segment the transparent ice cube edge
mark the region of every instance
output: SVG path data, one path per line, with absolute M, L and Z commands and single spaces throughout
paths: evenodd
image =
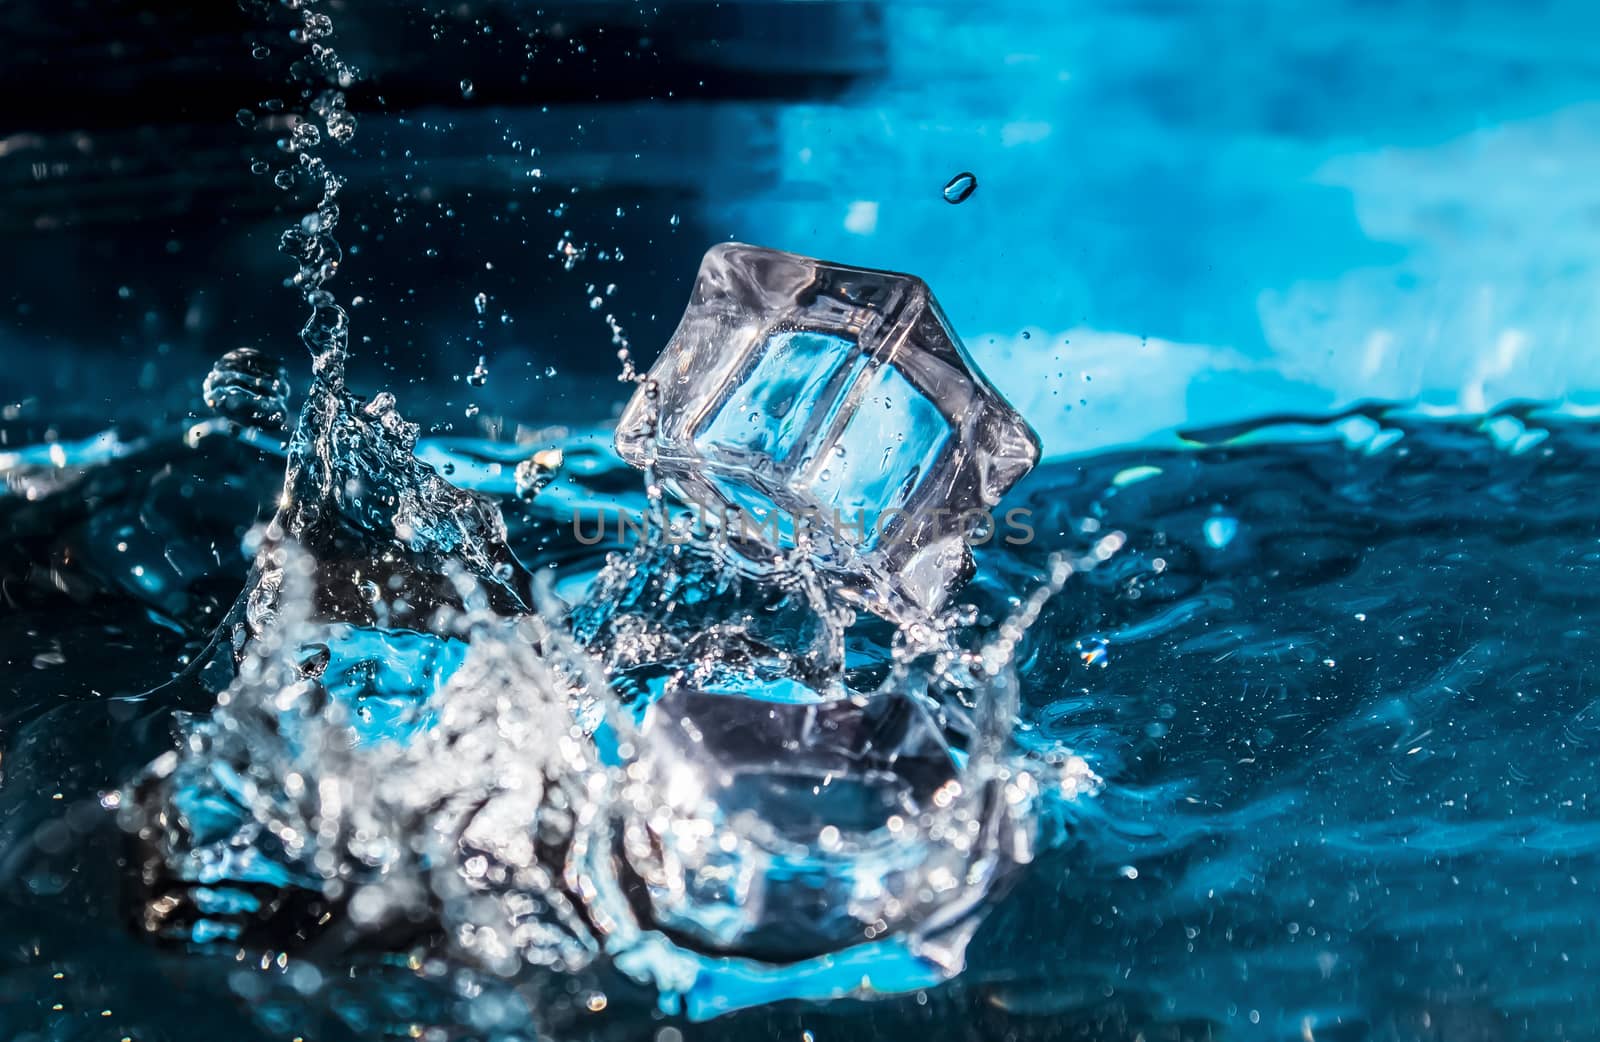
M 1039 438 L 975 366 L 925 282 L 913 275 L 848 266 L 740 243 L 721 243 L 705 254 L 683 319 L 617 426 L 618 452 L 635 467 L 653 463 L 663 484 L 716 520 L 732 509 L 754 522 L 736 533 L 760 553 L 791 549 L 802 517 L 815 537 L 817 562 L 844 581 L 843 592 L 877 610 L 905 602 L 934 609 L 972 570 L 966 532 L 1040 459 Z

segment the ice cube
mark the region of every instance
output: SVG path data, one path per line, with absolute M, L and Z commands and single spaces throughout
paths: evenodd
M 1040 457 L 1038 437 L 974 366 L 925 283 L 915 276 L 856 268 L 744 244 L 723 243 L 707 251 L 681 324 L 619 422 L 616 446 L 625 460 L 641 468 L 653 461 L 662 482 L 718 522 L 731 543 L 756 559 L 789 549 L 807 532 L 819 565 L 834 575 L 847 597 L 882 614 L 899 617 L 907 607 L 933 611 L 972 571 L 968 542 L 975 529 L 994 521 L 989 512 Z
M 917 940 L 964 919 L 1009 872 L 1016 825 L 994 787 L 974 783 L 948 739 L 971 745 L 958 720 L 946 720 L 923 698 L 890 688 L 868 697 L 827 698 L 790 685 L 771 700 L 746 691 L 734 695 L 673 686 L 644 713 L 640 761 L 630 773 L 636 793 L 625 802 L 626 860 L 617 866 L 645 924 L 702 953 L 784 964 L 825 955 L 889 934 Z

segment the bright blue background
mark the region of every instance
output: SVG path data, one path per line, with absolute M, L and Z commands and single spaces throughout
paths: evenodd
M 831 103 L 783 107 L 776 116 L 780 172 L 772 188 L 708 206 L 709 231 L 858 264 L 913 271 L 926 277 L 984 368 L 1040 430 L 1052 455 L 1139 440 L 1160 431 L 1284 410 L 1326 412 L 1363 399 L 1412 401 L 1425 410 L 1483 412 L 1509 400 L 1535 397 L 1578 412 L 1600 405 L 1600 278 L 1600 6 L 1589 3 L 1402 2 L 1060 3 L 1025 0 L 1007 4 L 893 3 L 888 10 L 890 76 Z M 979 190 L 959 207 L 940 198 L 945 180 L 965 169 L 978 174 Z

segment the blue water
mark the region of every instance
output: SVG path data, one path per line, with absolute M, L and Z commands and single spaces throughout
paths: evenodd
M 1526 409 L 1446 422 L 1373 407 L 1341 418 L 1292 417 L 1186 434 L 1185 448 L 1122 451 L 1043 464 L 1008 501 L 1033 510 L 1033 545 L 980 550 L 979 577 L 966 593 L 990 616 L 1037 576 L 1045 554 L 1120 528 L 1128 547 L 1054 599 L 1022 648 L 1019 745 L 1080 754 L 1105 785 L 1051 814 L 1044 851 L 992 905 L 958 979 L 870 1001 L 782 1002 L 795 988 L 723 975 L 700 1011 L 757 1003 L 709 1022 L 662 1015 L 650 990 L 617 975 L 602 977 L 603 1011 L 554 976 L 483 983 L 467 1003 L 438 974 L 403 935 L 309 948 L 268 930 L 239 945 L 201 931 L 202 944 L 138 939 L 139 863 L 101 801 L 171 743 L 175 715 L 209 710 L 205 684 L 171 685 L 135 701 L 197 655 L 244 579 L 243 529 L 276 498 L 283 458 L 221 434 L 186 446 L 181 429 L 121 434 L 128 453 L 89 451 L 77 480 L 37 497 L 0 499 L 6 531 L 4 644 L 11 684 L 4 707 L 0 794 L 0 1007 L 12 1038 L 377 1037 L 432 1025 L 455 1037 L 509 1037 L 510 1009 L 562 1036 L 636 1038 L 669 1027 L 687 1037 L 946 1038 L 1585 1038 L 1600 1032 L 1592 928 L 1600 854 L 1589 797 L 1599 725 L 1592 616 L 1600 588 L 1600 528 L 1592 508 L 1600 434 L 1592 422 Z M 572 505 L 638 496 L 636 479 L 615 465 L 575 469 L 560 480 L 567 498 L 525 506 L 502 490 L 512 546 L 526 565 L 584 581 L 600 553 L 571 538 Z M 354 685 L 377 740 L 385 740 L 388 686 L 412 686 L 411 669 L 444 676 L 457 654 L 433 641 L 360 654 L 387 665 Z M 476 446 L 433 442 L 422 453 L 471 474 Z M 204 898 L 226 913 L 280 892 L 268 885 Z
M 1099 783 L 1038 807 L 1036 856 L 989 893 L 961 975 L 943 982 L 896 939 L 799 965 L 714 960 L 669 988 L 640 983 L 652 953 L 502 976 L 461 955 L 433 895 L 381 929 L 360 930 L 275 837 L 245 837 L 240 761 L 193 753 L 204 770 L 168 792 L 148 772 L 177 750 L 195 751 L 226 687 L 260 523 L 277 510 L 295 445 L 206 416 L 197 391 L 211 358 L 244 342 L 284 355 L 295 391 L 307 382 L 295 332 L 305 317 L 273 244 L 312 204 L 259 179 L 239 214 L 62 229 L 48 212 L 13 251 L 36 275 L 16 280 L 1 344 L 0 467 L 0 1040 L 511 1039 L 1072 1040 L 1249 1039 L 1485 1042 L 1600 1038 L 1600 836 L 1590 800 L 1600 739 L 1597 365 L 1594 10 L 1581 2 L 1085 4 L 884 4 L 882 68 L 840 94 L 799 102 L 654 97 L 610 111 L 479 107 L 434 33 L 452 97 L 374 104 L 347 150 L 325 141 L 332 173 L 349 172 L 338 300 L 350 306 L 352 380 L 425 422 L 415 445 L 386 408 L 329 433 L 328 469 L 296 465 L 297 488 L 351 507 L 351 529 L 305 521 L 341 620 L 298 651 L 350 717 L 356 751 L 401 748 L 440 726 L 421 701 L 465 668 L 467 641 L 429 629 L 460 567 L 492 589 L 494 610 L 524 612 L 533 575 L 576 604 L 625 533 L 583 540 L 574 518 L 645 510 L 641 481 L 611 451 L 614 351 L 627 326 L 643 359 L 666 338 L 702 248 L 728 237 L 926 277 L 978 363 L 1042 436 L 1047 460 L 1003 504 L 1028 509 L 1034 540 L 982 547 L 968 598 L 991 630 L 1047 572 L 1049 556 L 1125 532 L 1121 551 L 1068 583 L 1021 642 L 1014 749 L 1042 763 L 1077 756 Z M 178 881 L 118 816 L 141 800 L 225 851 Z M 419 488 L 454 521 L 386 543 L 400 492 Z M 869 678 L 886 670 L 888 627 L 866 619 L 847 644 L 852 669 Z M 560 447 L 560 477 L 534 499 L 517 495 L 516 467 L 533 449 Z M 397 578 L 416 603 L 407 620 L 367 613 L 367 586 Z M 507 555 L 462 559 L 496 520 L 456 487 L 484 494 L 505 514 Z M 302 277 L 340 254 L 300 235 Z M 804 703 L 808 688 L 779 680 L 763 690 L 772 702 Z M 775 607 L 761 619 L 798 642 L 802 625 Z M 287 711 L 272 740 L 293 751 L 302 737 Z M 599 728 L 593 755 L 619 761 L 615 736 Z M 619 680 L 643 703 L 658 675 Z M 282 167 L 275 128 L 252 145 Z

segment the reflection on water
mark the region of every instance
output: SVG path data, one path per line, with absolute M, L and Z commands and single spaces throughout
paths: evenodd
M 970 597 L 989 618 L 1038 576 L 1045 553 L 1123 529 L 1127 548 L 1053 599 L 1021 645 L 1019 744 L 1040 760 L 1071 753 L 1096 782 L 1046 815 L 1041 851 L 977 931 L 962 978 L 863 1005 L 758 1008 L 700 1025 L 654 1019 L 652 993 L 609 971 L 568 993 L 559 980 L 478 978 L 469 1004 L 431 961 L 410 969 L 262 933 L 243 956 L 140 955 L 155 985 L 126 970 L 121 844 L 100 802 L 172 741 L 166 721 L 177 708 L 209 711 L 207 700 L 178 684 L 132 704 L 107 697 L 153 686 L 202 641 L 245 569 L 237 550 L 251 499 L 270 503 L 279 458 L 229 438 L 154 434 L 138 453 L 97 463 L 66 489 L 2 502 L 23 553 L 56 563 L 50 572 L 8 571 L 16 692 L 6 707 L 3 807 L 7 917 L 3 987 L 27 1030 L 100 1017 L 158 1031 L 180 980 L 210 977 L 249 1001 L 266 1027 L 362 1035 L 374 1023 L 490 1026 L 485 1009 L 584 1032 L 676 1029 L 698 1038 L 827 1028 L 834 1037 L 1016 1031 L 1037 1038 L 1219 1031 L 1275 1037 L 1511 1038 L 1593 1031 L 1598 1013 L 1586 983 L 1598 953 L 1582 923 L 1596 896 L 1588 759 L 1596 528 L 1589 498 L 1600 439 L 1589 422 L 1525 411 L 1478 421 L 1429 421 L 1372 410 L 1327 422 L 1287 417 L 1264 425 L 1190 432 L 1186 450 L 1133 450 L 1046 465 L 1018 490 L 1039 536 L 1034 546 L 984 548 Z M 536 571 L 551 563 L 581 581 L 599 561 L 569 538 L 570 504 L 605 500 L 625 472 L 582 467 L 555 482 L 568 498 L 525 504 L 504 487 L 509 545 Z M 157 526 L 173 480 L 199 505 L 218 484 L 234 489 L 230 506 L 167 516 L 163 545 L 125 542 L 115 519 L 141 510 Z M 334 639 L 324 666 L 388 729 L 386 685 L 404 673 L 343 670 Z M 768 981 L 731 974 L 688 1003 L 782 995 Z M 437 652 L 390 643 L 376 657 L 401 669 Z M 455 443 L 430 450 L 466 465 L 492 449 Z M 67 591 L 77 598 L 73 626 L 46 627 Z M 138 567 L 164 580 L 155 588 L 126 579 Z

